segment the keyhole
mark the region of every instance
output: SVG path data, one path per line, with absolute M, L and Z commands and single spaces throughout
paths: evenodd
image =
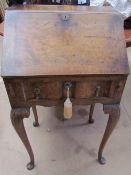
M 63 16 L 62 14 L 62 19 L 65 21 L 69 20 L 69 15 L 68 14 L 64 14 Z

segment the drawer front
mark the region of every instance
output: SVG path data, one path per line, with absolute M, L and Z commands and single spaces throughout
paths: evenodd
M 111 81 L 89 81 L 85 82 L 81 81 L 82 82 L 77 82 L 75 88 L 75 94 L 74 92 L 75 96 L 73 97 L 78 98 L 93 98 L 97 96 L 102 97 L 109 97 L 109 93 L 111 85 Z M 98 91 L 100 92 L 97 92 Z
M 86 81 L 78 80 L 70 80 L 69 78 L 69 81 L 55 80 L 38 79 L 36 78 L 37 79 L 27 80 L 26 87 L 26 95 L 28 100 L 35 99 L 45 99 L 54 100 L 65 99 L 67 96 L 67 90 L 65 86 L 65 85 L 68 81 L 71 85 L 70 90 L 70 98 L 77 99 L 85 99 L 99 97 L 110 97 L 110 90 L 112 86 L 112 81 L 98 80 L 89 80 L 87 79 Z M 99 87 L 99 92 L 97 92 L 97 91 Z
M 111 86 L 111 81 L 87 81 L 51 81 L 39 80 L 36 79 L 27 81 L 26 85 L 26 89 L 27 99 L 43 99 L 56 100 L 64 98 L 66 98 L 67 94 L 67 89 L 65 88 L 65 84 L 68 82 L 70 82 L 71 85 L 70 90 L 70 97 L 75 99 L 84 98 L 92 98 L 96 97 L 96 92 L 98 87 L 100 88 L 98 96 L 105 97 L 109 97 L 109 90 Z
M 120 101 L 123 90 L 126 82 L 126 78 L 120 79 L 110 80 L 102 79 L 98 80 L 98 78 L 89 78 L 84 79 L 76 78 L 57 79 L 41 78 L 28 78 L 24 79 L 9 79 L 4 80 L 9 98 L 11 103 L 15 105 L 24 105 L 27 101 L 34 100 L 43 100 L 45 99 L 54 101 L 63 100 L 67 97 L 67 88 L 66 90 L 65 85 L 69 81 L 72 86 L 70 88 L 70 97 L 74 100 L 85 99 L 89 100 L 92 99 L 101 99 L 101 97 L 107 98 L 106 99 L 106 103 L 109 98 L 109 102 L 114 100 L 118 102 Z
M 42 99 L 57 100 L 61 98 L 62 98 L 62 83 L 58 81 L 50 81 L 40 80 L 34 79 L 32 80 L 28 80 L 26 84 L 26 91 L 27 99 Z

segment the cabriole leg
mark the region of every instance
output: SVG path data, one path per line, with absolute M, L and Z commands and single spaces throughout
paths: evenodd
M 28 139 L 25 129 L 23 122 L 24 117 L 25 118 L 28 118 L 30 114 L 30 109 L 28 108 L 15 108 L 11 110 L 11 121 L 17 133 L 25 146 L 26 149 L 28 153 L 30 158 L 30 162 L 27 165 L 27 169 L 30 170 L 34 168 L 34 157 L 33 152 Z
M 102 156 L 103 150 L 109 138 L 117 123 L 119 119 L 120 115 L 120 111 L 119 104 L 106 104 L 108 105 L 103 105 L 103 110 L 105 114 L 109 114 L 109 117 L 105 132 L 101 143 L 99 149 L 98 156 L 98 160 L 100 164 L 105 164 L 106 162 L 105 158 Z
M 33 127 L 38 127 L 39 125 L 38 117 L 37 110 L 35 105 L 33 105 L 32 108 L 35 120 L 33 124 L 35 126 Z
M 93 115 L 95 104 L 91 104 L 89 115 L 89 118 L 88 123 L 90 124 L 94 123 Z

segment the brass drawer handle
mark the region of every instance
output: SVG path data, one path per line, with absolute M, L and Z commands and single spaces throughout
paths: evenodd
M 99 97 L 101 88 L 102 87 L 98 86 L 96 87 L 95 96 L 98 97 Z
M 40 95 L 40 89 L 36 87 L 35 89 L 34 87 L 34 97 L 37 99 L 39 99 Z

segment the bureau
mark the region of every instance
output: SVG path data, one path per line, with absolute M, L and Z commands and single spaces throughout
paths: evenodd
M 89 119 L 89 123 L 93 123 L 93 118 L 92 118 L 94 107 L 96 103 L 102 103 L 104 113 L 109 114 L 109 118 L 103 138 L 98 151 L 98 160 L 101 164 L 105 164 L 105 159 L 102 155 L 103 150 L 108 139 L 116 125 L 120 116 L 120 109 L 119 105 L 129 71 L 123 27 L 123 20 L 120 14 L 110 7 L 97 7 L 75 6 L 33 6 L 31 5 L 27 6 L 14 7 L 6 11 L 5 21 L 4 42 L 4 52 L 2 62 L 2 75 L 5 85 L 11 106 L 11 120 L 15 129 L 22 141 L 30 157 L 30 162 L 26 165 L 29 170 L 34 169 L 34 155 L 24 127 L 23 119 L 30 117 L 30 109 L 32 106 L 35 118 L 34 127 L 39 125 L 37 113 L 36 109 L 36 105 L 47 106 L 63 106 L 66 96 L 66 85 L 70 86 L 70 98 L 73 105 L 91 105 Z

